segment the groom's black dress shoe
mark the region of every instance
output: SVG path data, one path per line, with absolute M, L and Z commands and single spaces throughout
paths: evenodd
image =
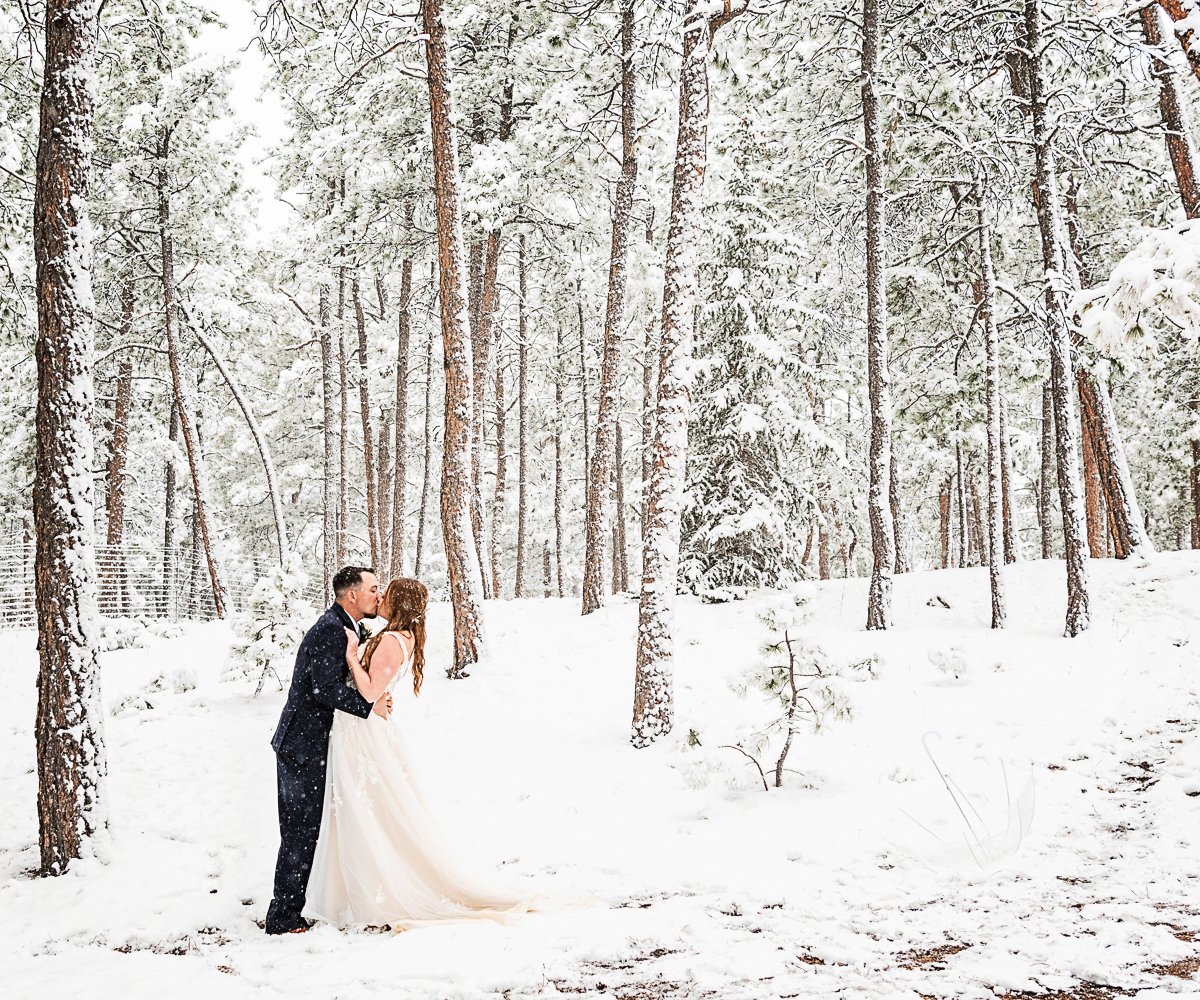
M 263 927 L 268 935 L 272 935 L 295 934 L 307 932 L 314 926 L 315 922 L 306 918 L 301 918 L 303 922 L 299 925 L 294 927 Z

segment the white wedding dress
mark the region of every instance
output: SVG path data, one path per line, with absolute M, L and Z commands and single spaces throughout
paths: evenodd
M 450 921 L 485 919 L 502 921 L 531 909 L 531 899 L 463 870 L 450 851 L 428 807 L 411 767 L 411 757 L 402 734 L 405 712 L 396 710 L 387 721 L 373 713 L 365 719 L 335 711 L 328 749 L 327 776 L 320 833 L 303 914 L 341 926 L 363 924 L 403 929 Z M 411 693 L 411 652 L 387 688 L 407 679 Z M 395 641 L 405 645 L 397 633 L 386 633 Z M 400 707 L 406 701 L 402 694 L 394 699 Z

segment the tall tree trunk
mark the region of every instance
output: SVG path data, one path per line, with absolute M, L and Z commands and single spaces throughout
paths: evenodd
M 1056 463 L 1053 444 L 1055 438 L 1053 423 L 1054 418 L 1052 392 L 1050 381 L 1043 383 L 1042 400 L 1040 483 L 1038 502 L 1038 510 L 1041 541 L 1041 558 L 1045 560 L 1053 558 L 1052 491 L 1056 475 Z
M 733 16 L 744 12 L 745 4 L 712 17 L 705 0 L 688 3 L 684 17 L 678 130 L 663 291 L 658 400 L 643 576 L 640 599 L 631 744 L 640 748 L 671 731 L 673 723 L 673 632 L 679 549 L 679 534 L 687 448 L 687 430 L 691 385 L 691 360 L 697 296 L 697 244 L 700 237 L 709 104 L 708 56 L 715 31 Z
M 106 543 L 110 546 L 118 547 L 123 544 L 126 501 L 125 490 L 129 423 L 133 383 L 133 366 L 130 358 L 122 357 L 116 381 L 111 454 L 107 467 L 106 509 L 107 519 Z M 132 334 L 134 303 L 134 290 L 132 282 L 127 279 L 121 287 L 121 341 L 127 343 Z
M 483 512 L 483 492 L 482 475 L 486 441 L 486 400 L 491 362 L 493 331 L 498 304 L 498 271 L 500 247 L 500 229 L 495 229 L 488 235 L 485 249 L 479 321 L 472 340 L 473 364 L 473 428 L 471 516 L 478 561 L 483 568 L 483 597 L 492 598 L 492 577 L 486 568 L 485 553 L 489 551 Z
M 1104 500 L 1115 557 L 1122 560 L 1135 552 L 1143 555 L 1152 553 L 1154 549 L 1147 533 L 1133 485 L 1110 396 L 1107 390 L 1092 373 L 1080 367 L 1077 373 L 1077 384 L 1085 423 L 1090 425 L 1097 468 L 1104 490 Z
M 382 569 L 378 494 L 369 388 L 368 348 L 365 315 L 361 299 L 359 273 L 357 267 L 353 272 L 351 282 L 351 295 L 355 314 L 358 349 L 358 382 L 362 435 L 363 459 L 365 470 L 365 503 L 371 566 Z
M 653 444 L 657 399 L 657 352 L 653 337 L 654 322 L 652 317 L 646 323 L 643 363 L 643 398 L 641 428 L 641 462 L 640 509 L 641 519 L 640 528 L 642 549 L 644 553 L 649 524 L 648 520 L 650 487 L 653 464 Z
M 983 301 L 983 322 L 986 335 L 987 457 L 987 544 L 991 605 L 991 626 L 994 630 L 1005 626 L 1006 600 L 1003 572 L 1005 562 L 1003 518 L 1004 498 L 1003 482 L 1000 343 L 995 313 L 996 287 L 991 245 L 992 231 L 987 189 L 978 180 L 974 192 L 978 220 Z
M 556 326 L 556 345 L 554 371 L 555 385 L 555 413 L 553 430 L 554 442 L 554 510 L 555 562 L 557 595 L 560 599 L 564 596 L 563 575 L 563 553 L 564 549 L 563 528 L 564 489 L 563 480 L 562 439 L 563 397 L 563 331 L 561 321 Z
M 584 316 L 582 305 L 582 294 L 578 282 L 576 288 L 576 299 L 578 320 L 579 365 L 580 379 L 580 408 L 581 412 L 583 455 L 582 476 L 585 501 L 585 513 L 591 459 L 590 446 L 591 437 L 588 401 L 588 388 Z M 603 565 L 601 560 L 601 587 L 603 587 Z
M 393 483 L 391 511 L 391 577 L 395 579 L 404 576 L 405 517 L 408 465 L 408 448 L 407 433 L 409 406 L 408 389 L 410 375 L 409 360 L 411 335 L 412 261 L 411 255 L 406 255 L 401 266 L 401 284 L 399 306 L 396 383 L 395 434 Z M 410 200 L 405 207 L 406 227 L 411 230 L 413 222 L 413 208 Z
M 1190 443 L 1191 465 L 1189 472 L 1189 481 L 1191 489 L 1192 507 L 1192 517 L 1191 544 L 1193 549 L 1200 549 L 1200 439 L 1193 437 Z M 1188 405 L 1195 421 L 1200 414 L 1200 401 L 1193 395 Z
M 947 569 L 950 565 L 950 517 L 951 477 L 947 476 L 943 481 L 939 489 L 940 561 L 940 568 Z
M 1096 475 L 1103 494 L 1101 507 L 1106 510 L 1118 559 L 1124 558 L 1138 548 L 1145 555 L 1154 551 L 1146 532 L 1108 389 L 1082 363 L 1074 372 L 1082 416 L 1085 469 L 1088 459 L 1087 446 L 1090 442 Z M 1086 287 L 1090 282 L 1084 262 L 1082 233 L 1078 223 L 1077 188 L 1073 178 L 1067 194 L 1067 232 L 1079 286 Z M 1106 555 L 1107 543 L 1102 530 L 1092 554 Z M 1072 343 L 1078 345 L 1083 341 L 1077 328 L 1071 328 Z
M 425 370 L 426 376 L 423 424 L 423 442 L 424 448 L 423 473 L 417 537 L 414 558 L 414 576 L 420 577 L 423 564 L 429 502 L 433 487 L 434 430 L 433 415 L 433 388 L 434 326 L 432 312 L 432 294 L 431 300 Z M 430 287 L 436 289 L 436 260 L 430 266 Z
M 1028 57 L 1031 116 L 1037 194 L 1036 205 L 1045 269 L 1046 330 L 1050 346 L 1052 396 L 1054 405 L 1059 494 L 1063 523 L 1065 560 L 1067 569 L 1067 604 L 1064 634 L 1075 637 L 1090 625 L 1088 571 L 1078 447 L 1079 427 L 1074 405 L 1070 332 L 1066 298 L 1061 279 L 1068 267 L 1058 191 L 1051 124 L 1048 120 L 1042 65 L 1045 44 L 1042 33 L 1041 0 L 1024 0 L 1025 46 Z
M 468 283 L 470 329 L 472 344 L 476 342 L 480 320 L 480 312 L 482 300 L 483 271 L 484 263 L 484 241 L 475 238 L 469 245 L 469 260 Z M 471 430 L 474 434 L 474 423 Z
M 527 597 L 525 580 L 528 540 L 527 536 L 528 484 L 528 348 L 526 316 L 526 304 L 527 286 L 526 277 L 525 233 L 520 233 L 518 240 L 518 278 L 519 284 L 518 321 L 518 504 L 515 589 L 515 598 Z
M 441 318 L 446 379 L 441 508 L 446 559 L 454 617 L 454 657 L 448 674 L 453 678 L 466 676 L 466 667 L 479 660 L 483 650 L 482 579 L 471 521 L 471 455 L 470 420 L 472 392 L 471 349 L 463 281 L 465 258 L 462 233 L 457 142 L 442 0 L 425 0 L 422 9 L 426 37 L 427 73 L 430 101 L 439 259 Z
M 897 466 L 896 451 L 892 449 L 890 459 L 889 490 L 889 502 L 895 534 L 894 541 L 895 561 L 894 570 L 896 574 L 906 573 L 910 571 L 907 536 L 907 523 L 902 514 L 901 503 L 901 484 Z
M 1198 20 L 1197 15 L 1200 11 L 1196 0 L 1161 0 L 1161 5 L 1174 23 L 1171 28 L 1171 33 L 1175 34 L 1192 70 L 1193 74 L 1200 80 L 1200 46 L 1195 29 Z M 1181 31 L 1173 26 L 1186 19 L 1191 26 Z
M 504 385 L 503 360 L 501 354 L 501 326 L 495 324 L 495 363 L 496 453 L 495 478 L 491 517 L 489 562 L 492 581 L 492 595 L 497 598 L 502 597 L 500 568 L 502 557 L 500 549 L 500 538 L 503 532 L 506 501 L 507 455 L 505 446 L 506 426 L 506 403 Z
M 180 418 L 180 432 L 184 442 L 195 499 L 197 525 L 207 564 L 217 618 L 225 618 L 227 599 L 215 533 L 211 530 L 207 499 L 209 495 L 204 459 L 192 428 L 192 413 L 188 386 L 182 375 L 177 322 L 174 274 L 173 241 L 171 234 L 170 195 L 167 163 L 170 152 L 171 130 L 165 125 L 159 128 L 157 175 L 158 217 L 161 253 L 164 325 L 172 383 Z
M 322 484 L 323 518 L 322 539 L 323 561 L 322 593 L 331 594 L 332 580 L 339 567 L 338 524 L 338 482 L 340 475 L 336 408 L 337 389 L 336 382 L 336 355 L 333 340 L 331 293 L 328 283 L 324 282 L 320 285 L 318 301 L 318 319 L 321 359 L 323 471 Z
M 970 517 L 971 548 L 975 555 L 978 565 L 983 566 L 989 564 L 988 544 L 985 535 L 981 501 L 973 471 L 968 478 Z M 974 559 L 971 564 L 976 564 Z
M 348 563 L 348 536 L 349 522 L 348 467 L 347 454 L 349 431 L 349 393 L 345 338 L 345 269 L 343 265 L 339 270 L 339 284 L 336 337 L 337 355 L 337 382 L 339 389 L 338 475 L 337 552 L 337 563 L 340 568 Z
M 873 566 L 868 600 L 867 629 L 885 629 L 891 626 L 892 571 L 895 563 L 894 528 L 888 503 L 891 456 L 891 402 L 887 336 L 886 281 L 887 228 L 883 129 L 879 97 L 881 29 L 880 0 L 864 0 L 861 66 L 861 97 L 866 152 L 867 328 L 868 383 L 870 410 L 869 479 L 868 509 L 872 535 Z
M 1094 422 L 1089 419 L 1087 407 L 1081 407 L 1081 444 L 1085 493 L 1085 509 L 1087 536 L 1090 558 L 1105 558 L 1107 543 L 1107 521 L 1104 510 L 1103 491 L 1097 466 Z
M 380 572 L 393 578 L 390 569 L 393 563 L 392 540 L 392 502 L 394 486 L 393 478 L 395 471 L 392 449 L 394 434 L 392 411 L 386 407 L 382 410 L 376 441 L 376 450 L 378 473 L 377 489 L 378 501 L 378 517 L 380 540 Z
M 615 513 L 613 542 L 614 552 L 613 589 L 614 593 L 629 591 L 625 503 L 623 437 L 621 422 L 618 417 L 615 426 L 613 476 L 615 499 L 614 507 Z
M 35 736 L 37 763 L 40 870 L 43 875 L 61 875 L 73 860 L 93 853 L 93 839 L 107 827 L 103 786 L 107 768 L 103 736 L 98 655 L 99 630 L 92 502 L 94 317 L 88 204 L 94 112 L 92 84 L 98 33 L 98 8 L 95 0 L 48 0 L 33 225 L 37 290 L 38 332 L 35 350 L 38 376 L 33 504 L 36 540 L 35 573 L 39 668 Z
M 543 564 L 543 596 L 547 598 L 551 597 L 551 560 L 548 540 L 543 542 L 542 562 Z
M 818 556 L 819 578 L 828 581 L 831 577 L 831 565 L 830 536 L 828 523 L 829 513 L 829 504 L 825 501 L 821 501 L 822 518 L 819 525 L 818 546 Z
M 1007 405 L 1002 394 L 1000 400 L 1000 439 L 1003 501 L 1003 524 L 1004 560 L 1006 564 L 1015 563 L 1021 556 L 1021 546 L 1018 526 L 1016 520 L 1015 502 L 1013 498 L 1013 474 L 1007 428 Z
M 968 566 L 968 548 L 969 534 L 967 509 L 966 472 L 961 441 L 956 443 L 956 474 L 955 478 L 956 494 L 956 507 L 958 530 L 957 566 L 962 567 Z
M 128 435 L 133 383 L 133 365 L 130 359 L 124 356 L 120 362 L 115 385 L 115 397 L 112 430 L 112 446 L 106 469 L 106 543 L 110 550 L 107 554 L 117 613 L 128 614 L 129 595 L 126 559 L 122 550 L 124 542 L 126 464 L 128 452 Z M 123 315 L 122 326 L 132 325 L 126 323 Z M 127 316 L 132 320 L 132 308 Z
M 585 558 L 582 614 L 589 614 L 603 605 L 603 551 L 609 500 L 607 493 L 612 475 L 614 436 L 619 423 L 616 411 L 621 362 L 621 332 L 624 320 L 628 247 L 637 169 L 635 109 L 634 36 L 635 0 L 621 0 L 622 77 L 622 168 L 613 207 L 608 285 L 595 444 L 587 484 L 585 516 Z M 614 578 L 614 592 L 620 582 Z
M 169 428 L 168 439 L 170 444 L 164 475 L 164 519 L 161 615 L 173 619 L 178 613 L 178 594 L 176 560 L 176 527 L 177 475 L 175 465 L 175 457 L 179 433 L 179 417 L 177 401 L 172 393 L 168 420 Z
M 1165 3 L 1149 3 L 1138 12 L 1146 42 L 1156 53 L 1151 60 L 1152 73 L 1159 83 L 1159 103 L 1166 144 L 1176 181 L 1177 188 L 1187 219 L 1200 218 L 1200 186 L 1197 182 L 1195 154 L 1185 103 L 1180 97 L 1176 75 L 1163 55 L 1165 37 L 1173 32 L 1173 27 L 1166 14 Z M 1184 42 L 1184 49 L 1190 59 L 1195 59 L 1194 46 Z M 1194 24 L 1200 23 L 1200 14 L 1193 3 L 1191 12 Z M 1187 33 L 1190 43 L 1192 33 L 1189 29 Z M 1193 62 L 1194 70 L 1200 62 Z

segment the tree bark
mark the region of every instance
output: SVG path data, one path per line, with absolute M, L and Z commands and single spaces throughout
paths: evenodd
M 1038 510 L 1041 539 L 1041 557 L 1045 560 L 1053 558 L 1052 485 L 1056 477 L 1056 463 L 1053 446 L 1054 438 L 1052 389 L 1048 379 L 1043 386 L 1042 401 L 1040 483 L 1038 502 Z
M 940 568 L 947 569 L 950 565 L 950 517 L 951 477 L 947 476 L 943 481 L 939 489 L 940 559 Z
M 576 288 L 576 299 L 578 322 L 579 363 L 580 381 L 580 405 L 582 429 L 583 458 L 582 469 L 583 491 L 585 499 L 585 515 L 591 460 L 590 445 L 591 437 L 588 402 L 588 388 L 584 316 L 582 305 L 582 294 L 578 282 Z M 601 560 L 601 587 L 603 587 L 603 564 Z
M 1094 421 L 1090 420 L 1086 406 L 1081 406 L 1081 444 L 1085 493 L 1085 510 L 1088 545 L 1091 559 L 1104 558 L 1107 545 L 1107 521 L 1104 511 L 1103 490 L 1097 465 Z
M 406 255 L 402 263 L 398 326 L 393 487 L 391 510 L 391 578 L 396 579 L 404 576 L 405 519 L 408 465 L 408 450 L 407 433 L 409 408 L 408 389 L 410 376 L 409 361 L 411 334 L 411 310 L 413 262 L 411 255 Z M 405 216 L 406 228 L 411 230 L 413 223 L 413 208 L 411 201 L 406 204 Z
M 698 0 L 688 4 L 684 18 L 678 130 L 663 289 L 658 399 L 646 541 L 640 601 L 631 743 L 640 748 L 671 731 L 673 723 L 673 628 L 678 566 L 680 524 L 687 450 L 687 428 L 691 386 L 691 360 L 697 296 L 697 248 L 702 222 L 702 193 L 707 150 L 707 123 L 709 108 L 708 56 L 715 31 L 728 20 L 745 11 L 744 3 L 735 10 L 727 3 L 724 13 L 710 17 L 708 3 Z
M 554 438 L 554 511 L 555 563 L 557 596 L 561 599 L 564 595 L 563 578 L 563 510 L 564 502 L 562 442 L 563 390 L 562 354 L 563 350 L 563 331 L 561 321 L 556 326 L 556 345 L 554 371 L 555 387 L 555 402 L 553 434 Z
M 1169 0 L 1162 3 L 1150 3 L 1138 12 L 1146 42 L 1155 52 L 1151 59 L 1152 73 L 1159 83 L 1159 104 L 1166 145 L 1176 180 L 1177 188 L 1187 219 L 1200 218 L 1200 186 L 1197 182 L 1195 156 L 1190 125 L 1185 106 L 1179 94 L 1177 77 L 1164 57 L 1164 38 L 1174 30 L 1164 8 Z M 1191 42 L 1193 33 L 1189 29 L 1187 42 L 1179 37 L 1190 60 L 1195 58 Z M 1193 14 L 1197 13 L 1194 4 L 1190 4 Z M 1198 64 L 1193 62 L 1194 71 Z
M 35 349 L 38 376 L 33 504 L 36 540 L 34 587 L 38 628 L 38 696 L 35 729 L 38 787 L 40 874 L 61 875 L 73 860 L 93 854 L 94 838 L 106 828 L 104 785 L 107 767 L 103 736 L 98 655 L 99 630 L 92 502 L 94 317 L 91 277 L 92 256 L 88 207 L 94 110 L 92 88 L 98 32 L 98 8 L 95 0 L 48 0 L 33 223 L 39 329 Z
M 1191 443 L 1191 465 L 1189 478 L 1191 487 L 1192 505 L 1192 521 L 1191 544 L 1193 549 L 1200 549 L 1200 440 L 1193 439 Z
M 1006 615 L 1006 599 L 1003 572 L 1005 562 L 1003 516 L 1004 506 L 1002 440 L 1000 343 L 995 313 L 996 287 L 991 245 L 992 233 L 987 190 L 977 181 L 975 197 L 979 234 L 983 306 L 982 317 L 986 338 L 987 454 L 987 544 L 991 605 L 991 628 L 1004 628 Z
M 895 534 L 894 542 L 895 558 L 894 572 L 899 575 L 910 571 L 907 536 L 907 523 L 902 514 L 900 497 L 902 492 L 897 465 L 896 452 L 893 448 L 890 455 L 889 480 L 889 502 Z
M 1087 446 L 1090 442 L 1102 498 L 1097 510 L 1106 510 L 1115 552 L 1122 559 L 1138 548 L 1144 554 L 1153 553 L 1153 546 L 1146 532 L 1108 389 L 1081 363 L 1074 373 L 1081 408 L 1085 467 L 1088 460 Z M 1068 188 L 1068 235 L 1080 287 L 1089 285 L 1088 272 L 1084 265 L 1082 236 L 1077 220 L 1077 186 Z M 1105 555 L 1109 547 L 1101 530 L 1093 554 Z M 1072 342 L 1077 345 L 1083 342 L 1079 330 L 1072 328 Z
M 337 563 L 340 568 L 348 563 L 348 538 L 349 510 L 347 449 L 349 434 L 349 392 L 345 342 L 345 266 L 339 267 L 339 283 L 336 338 L 337 354 L 337 383 L 339 390 L 338 472 L 337 543 Z
M 362 431 L 363 460 L 365 468 L 365 503 L 371 566 L 382 569 L 380 524 L 377 481 L 369 388 L 368 348 L 365 315 L 361 299 L 359 273 L 356 267 L 351 277 L 351 295 L 356 321 L 358 351 L 358 389 Z
M 501 562 L 500 538 L 502 534 L 507 494 L 506 414 L 506 403 L 504 385 L 503 360 L 501 354 L 501 326 L 495 324 L 495 417 L 496 449 L 495 480 L 491 514 L 489 562 L 492 582 L 491 594 L 498 599 L 502 596 L 500 568 Z
M 175 560 L 176 529 L 177 477 L 175 465 L 175 455 L 179 434 L 179 418 L 177 401 L 172 393 L 170 405 L 168 442 L 170 446 L 164 474 L 164 523 L 162 577 L 163 594 L 160 613 L 165 617 L 173 618 L 177 615 L 178 593 L 176 564 Z
M 1175 34 L 1193 73 L 1200 81 L 1200 47 L 1197 43 L 1197 32 L 1190 27 L 1182 31 L 1176 30 L 1172 24 L 1171 33 Z M 1161 5 L 1175 24 L 1191 17 L 1191 24 L 1195 26 L 1198 9 L 1196 0 L 1161 0 Z
M 972 561 L 972 565 L 977 564 L 981 566 L 988 565 L 989 561 L 988 543 L 985 535 L 981 501 L 973 471 L 968 478 L 969 499 L 970 535 L 971 549 L 975 557 Z
M 828 527 L 829 508 L 827 502 L 821 501 L 822 518 L 819 525 L 818 544 L 818 557 L 819 579 L 828 581 L 831 577 L 831 566 L 830 535 Z
M 968 566 L 969 531 L 968 524 L 966 482 L 966 473 L 961 442 L 957 442 L 956 447 L 956 474 L 955 478 L 956 496 L 956 506 L 958 533 L 957 566 L 962 567 Z
M 615 423 L 613 478 L 615 499 L 614 506 L 613 545 L 613 593 L 625 592 L 629 590 L 625 504 L 623 465 L 623 435 L 621 422 L 619 417 Z
M 454 657 L 448 673 L 453 679 L 466 676 L 466 667 L 479 660 L 483 650 L 482 579 L 471 521 L 471 451 L 470 428 L 472 390 L 471 349 L 463 281 L 465 258 L 462 233 L 457 142 L 442 0 L 425 0 L 422 8 L 426 45 L 437 219 L 442 333 L 446 379 L 441 508 L 446 559 L 454 618 Z
M 197 525 L 209 573 L 216 617 L 225 618 L 227 599 L 215 534 L 211 529 L 207 500 L 209 494 L 204 460 L 192 427 L 192 413 L 188 386 L 182 375 L 177 322 L 174 274 L 173 241 L 171 234 L 170 199 L 168 168 L 171 134 L 170 126 L 163 125 L 159 128 L 157 173 L 158 217 L 161 253 L 164 326 L 172 383 L 180 418 L 180 433 L 183 439 L 194 491 Z
M 1074 405 L 1070 333 L 1063 277 L 1068 273 L 1051 126 L 1048 120 L 1042 68 L 1043 49 L 1041 0 L 1024 0 L 1025 48 L 1028 54 L 1029 84 L 1037 196 L 1035 200 L 1045 268 L 1046 331 L 1050 346 L 1052 396 L 1054 408 L 1059 491 L 1063 525 L 1067 583 L 1066 636 L 1076 636 L 1090 625 L 1088 571 L 1078 447 L 1079 427 Z
M 117 548 L 123 544 L 126 502 L 125 491 L 129 422 L 133 383 L 133 362 L 125 355 L 120 362 L 116 382 L 111 453 L 107 468 L 106 510 L 107 518 L 106 544 Z M 126 280 L 121 287 L 121 341 L 127 343 L 132 333 L 134 304 L 134 289 L 131 281 Z
M 596 433 L 587 482 L 585 517 L 585 557 L 582 613 L 587 615 L 603 605 L 603 552 L 609 502 L 608 489 L 612 476 L 614 437 L 620 430 L 616 411 L 621 362 L 621 332 L 624 321 L 628 248 L 637 170 L 635 111 L 634 34 L 635 0 L 621 0 L 622 73 L 621 77 L 622 167 L 613 205 L 609 270 Z M 614 562 L 619 563 L 617 543 L 614 539 Z M 620 583 L 614 576 L 614 593 Z
M 329 285 L 323 282 L 319 288 L 318 320 L 321 357 L 323 471 L 322 484 L 323 518 L 322 542 L 324 570 L 322 588 L 324 592 L 331 593 L 332 581 L 340 565 L 338 529 L 338 483 L 340 472 L 338 448 L 337 415 L 336 354 L 333 341 L 331 294 Z
M 1018 525 L 1016 521 L 1015 502 L 1013 498 L 1013 474 L 1010 449 L 1007 431 L 1007 406 L 1003 395 L 1000 395 L 1000 439 L 1003 501 L 1003 526 L 1004 558 L 1005 564 L 1011 564 L 1021 558 L 1021 545 Z
M 640 527 L 642 548 L 644 553 L 649 524 L 648 520 L 650 487 L 653 464 L 653 444 L 657 399 L 657 353 L 653 335 L 654 323 L 652 318 L 646 323 L 643 363 L 643 398 L 641 428 L 641 442 Z
M 493 331 L 498 302 L 498 271 L 500 247 L 500 230 L 496 229 L 489 234 L 485 248 L 479 321 L 472 341 L 473 363 L 473 445 L 471 515 L 478 561 L 481 567 L 486 567 L 485 552 L 489 551 L 483 512 L 483 496 L 482 473 L 486 440 L 486 391 L 489 379 Z M 492 575 L 485 569 L 483 573 L 483 598 L 492 598 Z
M 526 304 L 527 286 L 525 233 L 520 233 L 518 240 L 518 278 L 519 284 L 518 317 L 518 501 L 515 588 L 515 598 L 527 597 L 525 579 L 528 542 L 527 534 L 528 488 L 528 347 L 526 317 Z
M 887 228 L 883 129 L 879 97 L 881 29 L 880 0 L 864 0 L 861 66 L 861 96 L 866 153 L 866 217 L 868 380 L 870 411 L 869 476 L 868 512 L 871 526 L 873 565 L 868 601 L 867 629 L 888 629 L 891 624 L 892 573 L 896 558 L 894 547 L 894 527 L 888 502 L 891 455 L 891 402 L 887 336 L 886 279 Z
M 420 579 L 425 549 L 429 502 L 433 487 L 434 433 L 433 410 L 433 365 L 435 333 L 432 312 L 432 294 L 431 300 L 425 370 L 426 376 L 423 423 L 423 449 L 424 453 L 422 485 L 416 544 L 414 558 L 414 576 Z M 436 289 L 436 261 L 431 263 L 429 283 L 432 289 Z
M 390 572 L 393 560 L 392 543 L 392 504 L 394 485 L 393 479 L 395 471 L 392 449 L 394 440 L 392 411 L 385 407 L 382 411 L 376 439 L 376 450 L 378 473 L 377 489 L 378 503 L 378 517 L 380 540 L 380 573 L 390 578 L 395 578 Z
M 1077 370 L 1077 383 L 1084 421 L 1090 428 L 1097 469 L 1104 488 L 1104 500 L 1115 558 L 1123 559 L 1134 553 L 1147 554 L 1154 551 L 1145 526 L 1133 486 L 1110 397 L 1105 387 L 1086 369 Z

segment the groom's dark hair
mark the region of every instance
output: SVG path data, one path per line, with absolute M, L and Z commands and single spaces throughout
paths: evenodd
M 335 598 L 341 598 L 350 590 L 356 588 L 362 581 L 363 573 L 374 573 L 374 569 L 369 567 L 347 566 L 339 570 L 333 578 L 332 583 Z

